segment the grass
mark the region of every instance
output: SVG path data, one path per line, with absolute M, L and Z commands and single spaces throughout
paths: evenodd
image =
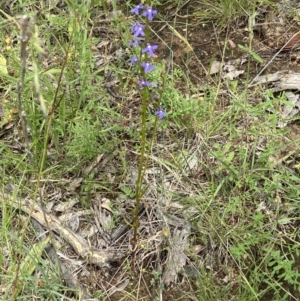
M 207 78 L 202 94 L 179 66 L 174 65 L 173 72 L 166 75 L 162 104 L 168 116 L 159 123 L 145 175 L 150 193 L 146 194 L 145 201 L 152 215 L 156 208 L 190 222 L 189 248 L 186 252 L 189 265 L 195 267 L 199 273 L 192 277 L 186 276 L 172 296 L 163 286 L 162 275 L 166 254 L 175 242 L 171 240 L 174 227 L 164 225 L 160 219 L 141 216 L 141 222 L 149 227 L 140 236 L 136 274 L 131 271 L 130 255 L 118 267 L 130 281 L 123 291 L 118 289 L 112 296 L 97 268 L 82 264 L 79 271 L 73 271 L 92 297 L 108 300 L 146 300 L 154 290 L 157 300 L 161 289 L 165 299 L 188 300 L 298 300 L 300 284 L 299 273 L 299 182 L 299 137 L 291 135 L 291 127 L 277 128 L 280 117 L 279 110 L 286 102 L 285 95 L 273 95 L 261 88 L 247 89 L 247 81 L 233 82 L 226 86 L 219 78 Z M 28 54 L 22 101 L 29 129 L 31 160 L 26 152 L 17 107 L 17 86 L 21 76 L 19 30 L 16 24 L 17 17 L 25 13 L 34 14 L 38 8 L 30 1 L 20 1 L 9 8 L 1 8 L 0 15 L 2 50 L 0 54 L 1 108 L 4 114 L 0 121 L 0 167 L 1 199 L 0 260 L 0 290 L 3 300 L 72 300 L 75 294 L 80 301 L 82 290 L 66 285 L 59 267 L 50 259 L 40 238 L 43 234 L 33 226 L 28 215 L 12 205 L 12 201 L 20 198 L 44 201 L 44 206 L 58 217 L 66 212 L 57 210 L 57 205 L 65 206 L 72 198 L 78 202 L 67 210 L 75 215 L 85 209 L 94 210 L 99 197 L 108 211 L 101 226 L 109 233 L 125 220 L 129 223 L 135 191 L 134 172 L 137 168 L 140 146 L 140 97 L 135 87 L 136 73 L 127 63 L 132 53 L 127 46 L 130 38 L 129 28 L 133 21 L 128 11 L 133 4 L 130 0 L 121 7 L 115 1 L 113 8 L 101 1 L 87 1 L 82 4 L 72 1 L 49 8 L 41 4 L 35 32 L 27 46 Z M 211 20 L 223 28 L 234 19 L 254 12 L 253 1 L 219 1 L 217 6 L 206 0 L 191 2 L 192 8 L 200 4 L 203 9 L 193 15 L 199 23 Z M 80 260 L 64 240 L 52 233 L 56 251 L 72 260 Z M 151 137 L 155 116 L 151 113 L 155 107 L 150 103 L 147 116 L 147 139 Z M 94 214 L 80 218 L 80 231 L 95 225 Z M 162 59 L 152 75 L 155 81 L 161 81 L 161 74 L 168 68 Z M 112 44 L 117 49 L 125 51 L 120 57 L 108 47 Z M 112 16 L 110 23 L 102 23 L 98 16 Z M 172 6 L 176 11 L 185 1 L 178 1 Z M 41 105 L 45 106 L 49 117 L 45 118 Z M 109 289 L 117 285 L 111 276 Z M 37 80 L 40 86 L 40 93 L 36 92 Z M 139 254 L 147 254 L 143 262 Z M 120 242 L 115 248 L 125 248 Z M 80 273 L 89 275 L 87 281 Z M 184 94 L 186 83 L 190 89 Z M 91 235 L 90 244 L 96 243 Z M 157 244 L 159 236 L 163 243 Z M 162 262 L 157 267 L 153 262 Z

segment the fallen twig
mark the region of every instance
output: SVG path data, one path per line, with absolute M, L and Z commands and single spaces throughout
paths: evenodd
M 122 257 L 120 253 L 118 255 L 114 253 L 110 250 L 104 251 L 91 248 L 86 240 L 69 229 L 61 224 L 61 223 L 57 218 L 53 216 L 48 213 L 43 213 L 42 208 L 38 204 L 34 204 L 33 200 L 27 199 L 16 199 L 5 194 L 0 194 L 0 202 L 2 202 L 6 199 L 10 201 L 8 203 L 16 209 L 22 210 L 24 212 L 28 214 L 42 225 L 47 229 L 52 231 L 58 234 L 66 240 L 72 247 L 78 255 L 84 259 L 87 263 L 95 265 L 101 267 L 109 266 L 109 263 L 119 260 Z

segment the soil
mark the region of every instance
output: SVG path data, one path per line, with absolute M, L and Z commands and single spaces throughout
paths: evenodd
M 238 46 L 239 44 L 244 46 L 249 47 L 249 38 L 248 21 L 243 19 L 237 20 L 234 24 L 229 26 L 226 32 L 217 32 L 213 23 L 201 24 L 197 24 L 197 19 L 192 17 L 188 18 L 179 18 L 178 16 L 175 30 L 188 41 L 192 47 L 190 48 L 183 39 L 175 35 L 173 29 L 167 26 L 159 27 L 155 28 L 159 33 L 160 48 L 160 55 L 168 62 L 172 62 L 179 66 L 185 71 L 187 75 L 196 85 L 208 80 L 205 76 L 213 60 L 225 62 L 243 57 L 245 54 Z M 272 58 L 281 47 L 294 35 L 295 29 L 288 23 L 284 26 L 278 26 L 278 31 L 271 30 L 271 25 L 269 25 L 269 18 L 275 18 L 271 11 L 266 16 L 266 20 L 260 20 L 262 25 L 255 26 L 254 36 L 251 49 L 259 55 L 265 60 L 265 64 L 260 64 L 252 59 L 250 66 L 250 78 L 255 76 Z M 265 72 L 272 73 L 281 70 L 300 72 L 300 67 L 299 63 L 300 55 L 297 51 L 296 44 L 293 48 L 284 50 L 269 66 Z M 239 65 L 240 69 L 246 70 L 247 64 Z M 281 35 L 278 42 L 278 35 L 285 31 L 284 40 Z M 242 81 L 246 79 L 246 73 L 240 77 Z M 182 15 L 188 13 L 183 11 Z

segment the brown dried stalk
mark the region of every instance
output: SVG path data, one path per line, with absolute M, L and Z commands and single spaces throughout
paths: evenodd
M 21 79 L 18 83 L 18 110 L 21 122 L 25 147 L 31 159 L 32 156 L 29 145 L 29 138 L 27 124 L 27 119 L 25 110 L 23 109 L 21 96 L 23 90 L 25 77 L 27 52 L 26 49 L 29 41 L 34 31 L 35 17 L 31 17 L 25 14 L 19 21 L 20 28 L 21 32 L 20 37 L 20 48 L 21 70 Z

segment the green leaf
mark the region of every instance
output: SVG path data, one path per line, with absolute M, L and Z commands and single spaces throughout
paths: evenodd
M 263 63 L 264 61 L 260 56 L 249 48 L 245 46 L 238 44 L 238 47 L 249 54 L 250 55 L 257 61 L 260 63 Z
M 14 291 L 14 296 L 12 296 L 12 299 L 15 299 L 16 295 L 17 297 L 21 291 L 27 277 L 25 277 L 31 275 L 34 271 L 37 265 L 37 264 L 40 260 L 42 253 L 49 241 L 50 237 L 48 235 L 48 238 L 43 241 L 33 245 L 31 249 L 27 255 L 21 263 L 20 270 L 16 272 L 19 273 L 18 282 L 15 290 Z M 16 279 L 16 275 L 11 279 Z M 12 288 L 9 284 L 8 289 Z
M 234 157 L 234 152 L 233 151 L 229 153 L 226 159 L 226 162 L 229 163 L 231 162 Z

